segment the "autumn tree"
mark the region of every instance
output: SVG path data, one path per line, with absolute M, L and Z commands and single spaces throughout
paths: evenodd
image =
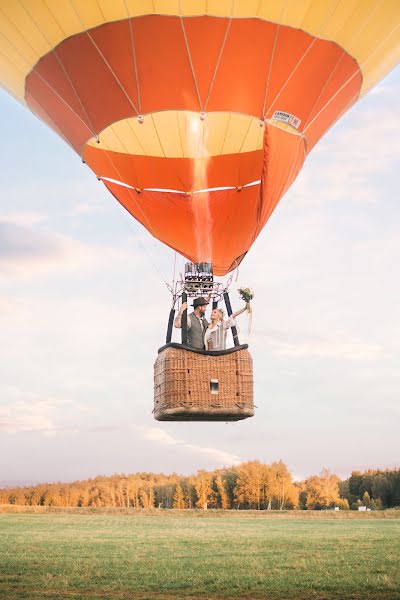
M 333 507 L 339 500 L 339 478 L 335 475 L 331 474 L 328 469 L 324 469 L 319 476 L 313 476 L 306 480 L 305 484 L 307 496 L 307 508 L 319 510 L 323 508 Z
M 259 511 L 265 503 L 268 472 L 267 465 L 264 465 L 258 461 L 249 461 L 251 462 L 241 463 L 237 468 L 238 476 L 234 494 L 235 500 L 238 505 L 245 508 L 257 508 Z
M 292 476 L 287 467 L 282 461 L 273 462 L 270 468 L 266 473 L 267 480 L 266 491 L 268 498 L 268 508 L 270 508 L 273 503 L 273 507 L 283 511 L 286 507 L 293 508 L 298 505 L 298 491 L 293 483 Z
M 175 492 L 173 498 L 173 508 L 176 509 L 184 509 L 185 507 L 184 495 L 182 487 L 180 483 L 179 482 L 176 486 Z
M 225 510 L 230 508 L 229 496 L 225 487 L 225 482 L 220 472 L 214 478 L 215 493 L 216 503 L 217 507 Z
M 224 469 L 222 477 L 223 477 L 224 485 L 228 499 L 229 504 L 229 508 L 235 508 L 235 491 L 237 483 L 238 477 L 238 473 L 236 467 L 233 467 L 228 469 Z
M 195 481 L 195 488 L 197 497 L 196 506 L 205 510 L 207 509 L 213 498 L 213 494 L 211 486 L 211 474 L 201 469 L 197 474 Z
M 192 509 L 196 506 L 197 498 L 196 490 L 195 485 L 195 477 L 187 477 L 189 478 L 184 478 L 181 482 L 182 487 L 184 495 L 185 505 L 187 508 Z

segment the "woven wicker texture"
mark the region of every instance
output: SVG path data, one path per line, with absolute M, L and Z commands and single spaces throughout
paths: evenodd
M 234 421 L 243 419 L 254 415 L 253 392 L 253 378 L 252 357 L 246 348 L 226 355 L 203 355 L 181 348 L 167 347 L 159 353 L 154 366 L 154 415 L 157 420 L 175 420 Z

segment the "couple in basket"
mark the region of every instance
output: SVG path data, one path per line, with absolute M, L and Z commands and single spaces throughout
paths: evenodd
M 228 319 L 224 320 L 224 314 L 222 310 L 216 307 L 212 310 L 209 324 L 205 317 L 206 309 L 209 301 L 202 297 L 196 298 L 193 303 L 193 312 L 187 316 L 187 331 L 188 345 L 193 348 L 201 350 L 214 351 L 226 349 L 227 330 L 236 325 L 235 318 L 246 311 L 250 309 L 250 298 L 246 300 L 247 299 L 242 297 L 245 301 L 245 306 L 240 310 L 232 314 Z M 173 324 L 177 328 L 182 328 L 182 316 L 187 307 L 187 303 L 183 303 Z

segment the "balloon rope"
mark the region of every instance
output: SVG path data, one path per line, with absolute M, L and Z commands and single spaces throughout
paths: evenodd
M 249 119 L 249 124 L 248 126 L 242 142 L 238 151 L 238 153 L 239 155 L 242 151 L 243 146 L 246 140 L 252 124 L 253 123 L 253 119 L 251 116 Z
M 278 93 L 266 111 L 262 116 L 269 114 L 270 111 L 282 94 L 284 90 L 296 71 L 307 55 L 311 50 L 314 46 L 316 42 L 320 40 L 321 37 L 314 37 L 309 44 L 296 64 Z M 329 13 L 326 18 L 323 22 L 321 28 L 318 33 L 319 36 L 322 34 L 341 1 L 342 0 L 337 0 L 336 4 L 333 10 L 329 11 Z
M 71 143 L 67 137 L 66 137 L 61 128 L 54 119 L 54 118 L 50 116 L 46 109 L 40 104 L 36 98 L 32 98 L 35 101 L 46 116 L 47 120 L 43 119 L 41 116 L 36 113 L 34 113 L 38 119 L 46 125 L 52 127 L 60 136 L 72 150 L 76 153 L 76 149 Z
M 57 97 L 61 102 L 67 106 L 67 107 L 85 127 L 90 130 L 94 137 L 98 139 L 98 134 L 94 131 L 92 126 L 85 121 L 82 118 L 70 105 L 57 91 L 36 69 L 35 73 L 43 82 Z M 37 102 L 36 98 L 33 99 Z
M 68 145 L 76 152 L 76 150 L 68 139 L 64 134 L 61 128 L 53 118 L 35 97 L 34 100 L 46 116 L 48 121 L 46 121 L 37 114 L 38 119 L 48 125 L 50 123 Z M 42 80 L 58 97 L 77 118 L 87 127 L 87 125 L 68 103 L 64 100 L 44 77 L 37 73 L 37 74 Z M 28 64 L 26 59 L 23 55 L 7 37 L 0 30 L 0 36 L 3 37 L 13 50 L 19 57 L 22 61 Z M 0 87 L 5 90 L 16 99 L 19 103 L 24 104 L 20 98 L 16 96 L 14 92 L 2 83 L 1 82 Z M 17 68 L 9 58 L 7 58 L 8 63 L 15 68 Z M 33 48 L 27 40 L 27 43 L 35 54 L 37 54 Z M 0 8 L 0 11 L 6 19 L 7 17 Z M 15 25 L 15 28 L 21 36 L 21 33 Z
M 68 0 L 82 26 L 83 29 L 105 64 L 108 68 L 118 85 L 130 104 L 137 115 L 141 114 L 140 113 L 127 92 L 109 63 L 104 55 L 98 46 L 82 20 L 79 13 L 76 9 L 74 5 L 73 0 Z
M 153 267 L 157 272 L 163 281 L 168 287 L 169 285 L 166 278 L 157 265 L 157 261 L 153 259 L 152 255 L 148 249 L 139 241 L 138 242 L 139 246 L 143 249 Z M 128 187 L 126 188 L 132 199 L 141 213 L 144 219 L 148 225 L 148 230 L 152 237 L 154 245 L 156 236 L 148 219 L 146 215 L 137 201 L 134 195 L 132 190 Z M 114 163 L 107 150 L 104 150 L 108 159 L 111 163 L 113 167 L 122 181 L 122 179 L 117 167 Z M 130 214 L 129 210 L 120 202 L 116 196 L 114 196 L 120 205 Z
M 85 127 L 90 130 L 94 137 L 98 137 L 97 136 L 96 132 L 82 118 L 72 107 L 57 91 L 43 75 L 36 70 L 34 72 L 42 81 L 57 97 L 74 115 Z M 26 63 L 26 59 L 10 40 L 0 31 L 0 34 L 7 42 L 19 57 L 21 59 Z M 49 114 L 47 112 L 36 98 L 33 98 L 37 104 L 41 107 L 44 113 L 45 112 L 47 116 Z M 50 118 L 51 122 L 56 125 L 56 127 L 59 131 L 63 131 L 56 123 L 53 118 Z M 65 138 L 64 134 L 62 134 L 63 137 L 71 147 L 73 147 L 71 143 Z M 14 64 L 9 60 L 8 58 L 9 64 Z M 75 152 L 77 150 L 74 148 Z
M 140 114 L 137 107 L 133 102 L 129 95 L 120 81 L 109 63 L 101 51 L 91 35 L 87 30 L 86 33 L 89 38 L 101 57 L 113 76 L 119 86 L 121 90 L 138 116 Z
M 138 106 L 139 114 L 141 114 L 141 102 L 139 82 L 136 55 L 134 40 L 133 30 L 132 25 L 132 21 L 128 6 L 126 0 L 124 0 L 124 3 L 128 17 L 129 21 L 129 25 L 131 44 L 133 58 L 136 84 L 138 100 Z
M 233 6 L 233 2 L 232 0 L 231 14 L 226 28 L 225 33 L 217 61 L 209 88 L 204 107 L 204 111 L 206 110 L 211 93 L 217 74 L 221 59 L 228 35 L 230 28 L 232 20 Z
M 60 59 L 57 53 L 56 49 L 53 49 L 53 53 L 54 53 L 63 71 L 71 86 L 80 105 L 88 121 L 94 137 L 98 140 L 98 133 L 96 132 L 92 122 L 86 109 L 70 77 Z
M 360 74 L 360 67 L 366 66 L 366 63 L 370 61 L 375 52 L 374 52 L 362 63 L 361 63 L 353 75 L 352 74 L 337 91 L 324 105 L 317 113 L 313 119 L 309 123 L 302 133 L 304 133 L 309 129 L 314 122 L 319 116 L 329 105 L 336 97 L 356 76 Z M 382 43 L 386 42 L 400 26 L 398 24 L 383 41 Z M 358 98 L 359 93 L 357 92 L 352 99 Z M 378 46 L 375 50 L 376 50 L 380 47 Z
M 146 220 L 149 227 L 149 230 L 152 236 L 156 238 L 156 236 L 152 227 L 146 215 L 134 196 L 130 185 L 126 188 L 131 197 L 144 218 Z M 114 168 L 118 175 L 120 182 L 125 183 L 117 167 L 114 162 L 110 156 L 108 151 L 105 148 L 104 151 L 105 152 L 107 157 L 113 168 Z
M 156 247 L 155 239 L 158 239 L 147 216 L 136 199 L 134 194 L 130 186 L 126 188 L 136 206 L 142 215 L 148 226 L 148 230 L 151 235 L 153 239 L 154 246 Z M 155 269 L 161 277 L 164 282 L 167 286 L 169 285 L 165 277 L 158 267 L 156 263 L 152 258 L 150 252 L 143 247 L 145 252 L 147 253 L 150 258 L 150 261 Z M 109 161 L 117 173 L 119 177 L 121 182 L 123 183 L 122 177 L 118 169 L 108 151 L 104 150 Z M 130 214 L 127 208 L 120 202 L 116 196 L 114 196 L 121 206 Z
M 313 105 L 310 111 L 308 116 L 303 125 L 303 131 L 304 131 L 309 120 L 322 95 L 334 76 L 334 74 L 345 55 L 346 54 L 344 50 L 343 50 L 340 56 L 331 72 L 329 77 L 326 80 L 320 91 L 320 92 Z
M 270 111 L 282 94 L 287 85 L 305 58 L 315 44 L 318 38 L 313 38 L 291 72 L 283 85 L 280 90 L 277 94 L 274 99 L 270 104 L 268 108 L 265 112 L 266 116 Z
M 264 99 L 261 117 L 263 120 L 265 117 L 265 109 L 269 85 L 270 77 L 272 71 L 272 67 L 274 59 L 277 40 L 282 20 L 284 13 L 286 14 L 287 7 L 288 3 L 288 0 L 286 0 L 286 3 L 282 3 L 279 19 L 279 21 L 276 25 L 272 51 L 271 56 L 269 62 L 268 72 L 267 76 L 266 87 L 264 95 Z M 259 12 L 261 1 L 257 9 L 257 17 Z
M 42 30 L 39 26 L 36 20 L 31 13 L 21 2 L 21 6 L 36 28 L 46 42 L 50 49 L 53 53 L 66 78 L 68 81 L 86 118 L 94 137 L 98 137 L 92 122 L 88 113 L 62 61 L 58 54 L 56 49 L 47 36 Z M 45 2 L 47 9 L 51 15 L 57 25 L 65 36 L 66 34 L 58 20 L 50 8 Z
M 261 114 L 261 118 L 264 119 L 265 115 L 265 109 L 270 78 L 273 63 L 274 59 L 276 46 L 278 35 L 280 28 L 280 24 L 277 24 L 276 26 L 273 45 L 271 56 L 271 57 L 269 61 L 269 65 L 266 84 L 262 113 Z
M 187 53 L 190 66 L 198 100 L 199 105 L 199 109 L 202 113 L 203 108 L 202 107 L 201 99 L 195 72 L 194 67 L 191 56 L 188 42 L 182 16 L 181 15 L 181 4 L 179 0 L 179 5 L 180 21 L 183 35 L 185 43 Z
M 356 76 L 360 74 L 360 69 L 366 65 L 371 59 L 380 49 L 381 46 L 386 43 L 389 38 L 400 28 L 400 25 L 396 25 L 396 26 L 386 37 L 379 45 L 375 47 L 374 51 L 359 65 L 357 69 L 344 83 L 337 91 L 325 104 L 318 112 L 303 131 L 304 134 L 319 116 L 331 103 L 337 96 Z M 359 94 L 358 93 L 352 98 L 357 98 Z

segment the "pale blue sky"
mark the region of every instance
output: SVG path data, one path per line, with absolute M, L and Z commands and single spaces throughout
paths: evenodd
M 255 290 L 253 333 L 249 340 L 254 361 L 256 417 L 236 424 L 156 423 L 152 418 L 152 369 L 157 349 L 163 342 L 170 299 L 163 278 L 173 277 L 173 253 L 152 240 L 120 207 L 65 143 L 10 97 L 0 91 L 0 191 L 0 481 L 68 480 L 116 472 L 156 471 L 188 473 L 255 458 L 266 462 L 283 459 L 297 478 L 328 468 L 344 476 L 353 469 L 399 465 L 400 332 L 399 307 L 400 218 L 399 187 L 400 128 L 398 114 L 400 71 L 396 70 L 345 116 L 319 144 L 308 159 L 302 173 L 280 205 L 239 270 L 239 282 L 231 287 L 233 304 L 238 305 L 236 287 L 250 284 Z M 248 340 L 244 318 L 239 324 L 243 341 Z

